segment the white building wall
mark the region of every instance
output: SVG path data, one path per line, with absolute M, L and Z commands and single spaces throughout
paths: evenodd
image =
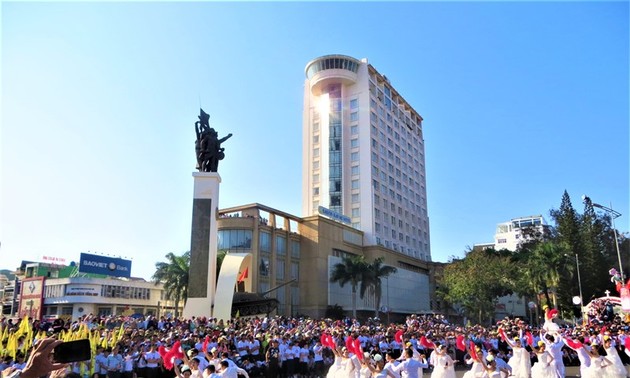
M 303 208 L 305 217 L 318 212 L 314 202 L 325 207 L 330 207 L 328 192 L 328 125 L 322 119 L 315 121 L 313 116 L 314 110 L 321 109 L 321 91 L 329 84 L 340 84 L 342 89 L 342 208 L 341 212 L 352 219 L 353 226 L 363 231 L 366 245 L 380 244 L 409 256 L 423 260 L 431 260 L 429 222 L 427 210 L 424 147 L 421 118 L 394 89 L 385 77 L 375 72 L 366 59 L 359 61 L 353 58 L 341 56 L 325 56 L 308 63 L 304 95 L 303 153 L 305 170 L 303 180 Z M 348 70 L 327 68 L 312 72 L 312 68 L 320 63 L 331 59 L 352 61 L 358 63 L 358 69 L 355 73 Z M 357 161 L 352 161 L 353 153 L 359 153 L 359 189 L 351 187 L 357 176 L 352 174 L 352 167 L 357 165 Z M 358 100 L 358 109 L 353 109 L 350 102 L 354 99 Z M 319 131 L 313 131 L 313 122 L 319 122 Z M 352 147 L 351 141 L 358 137 L 358 147 Z M 360 203 L 352 202 L 353 195 L 359 195 Z M 313 156 L 313 149 L 319 147 L 319 157 Z M 358 127 L 358 136 L 352 133 L 352 126 Z M 319 184 L 313 182 L 313 176 L 319 174 Z M 318 172 L 313 167 L 314 160 L 319 162 Z M 358 111 L 358 119 L 351 119 L 354 111 Z M 319 189 L 319 197 L 313 194 L 316 185 Z M 378 190 L 373 189 L 374 180 L 378 181 Z M 375 194 L 379 196 L 380 204 L 375 203 Z M 384 86 L 390 91 L 390 95 L 384 94 Z M 376 208 L 379 212 L 380 221 L 375 213 Z
M 100 308 L 110 308 L 113 315 L 130 309 L 142 309 L 143 313 L 150 312 L 157 313 L 159 307 L 166 305 L 161 299 L 162 287 L 151 282 L 141 281 L 128 281 L 112 279 L 80 277 L 70 278 L 46 279 L 44 283 L 44 304 L 43 315 L 53 312 L 58 316 L 62 315 L 62 309 L 72 307 L 72 319 L 92 313 L 98 314 Z M 103 289 L 105 285 L 128 288 L 129 292 L 133 292 L 133 289 L 142 289 L 143 294 L 148 292 L 148 296 L 134 298 L 133 295 L 126 297 L 103 296 Z M 52 306 L 56 309 L 49 310 Z

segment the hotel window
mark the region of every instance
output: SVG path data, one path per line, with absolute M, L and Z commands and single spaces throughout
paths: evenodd
M 315 148 L 313 151 L 313 157 L 319 157 L 319 148 Z
M 229 230 L 218 230 L 218 250 L 227 250 L 237 248 L 242 248 L 247 249 L 251 248 L 252 234 L 252 230 L 239 230 L 235 229 Z
M 298 279 L 299 277 L 299 267 L 298 263 L 294 262 L 292 262 L 291 265 L 291 279 Z
M 351 161 L 358 161 L 359 159 L 359 153 L 357 152 L 352 152 L 351 155 Z
M 359 142 L 358 138 L 353 138 L 355 139 L 351 139 L 351 146 L 352 148 L 356 148 L 359 147 Z
M 291 249 L 291 257 L 299 259 L 300 257 L 300 242 L 296 240 L 292 240 L 290 241 Z
M 351 188 L 354 189 L 359 189 L 359 180 L 352 180 L 351 184 Z
M 359 217 L 360 215 L 360 209 L 358 208 L 353 208 L 352 211 L 352 217 Z
M 360 198 L 359 194 L 352 194 L 352 203 L 358 203 L 360 202 Z
M 381 225 L 379 223 L 375 223 L 375 232 L 379 233 L 381 230 Z
M 350 130 L 352 135 L 357 135 L 358 133 L 358 126 L 354 125 L 352 126 L 351 126 Z
M 319 143 L 319 135 L 315 135 L 314 137 L 313 135 L 313 143 L 315 144 Z
M 374 194 L 374 201 L 375 205 L 380 205 L 380 196 L 379 196 L 376 194 Z
M 318 194 L 319 196 L 319 187 L 315 187 L 314 189 L 313 187 L 313 195 L 317 196 Z
M 276 261 L 276 279 L 283 280 L 284 280 L 285 274 L 284 269 L 285 271 L 285 263 L 284 259 L 280 258 L 277 258 Z
M 353 109 L 359 108 L 358 107 L 358 99 L 351 99 L 350 102 L 350 108 Z
M 353 121 L 358 121 L 358 112 L 352 112 L 350 115 L 350 120 Z
M 260 245 L 260 251 L 265 252 L 270 252 L 271 250 L 271 234 L 266 232 L 260 232 L 260 241 L 259 239 Z
M 351 174 L 354 175 L 359 175 L 359 166 L 357 165 L 351 167 Z
M 319 165 L 320 165 L 319 161 L 314 161 L 313 164 L 313 168 L 314 170 L 319 169 Z
M 315 183 L 319 183 L 319 174 L 315 174 L 314 176 L 313 174 L 313 182 Z
M 380 219 L 381 211 L 378 209 L 374 209 L 375 220 L 376 219 Z
M 275 237 L 276 247 L 276 251 L 278 255 L 285 255 L 286 253 L 286 238 L 282 236 L 278 235 Z

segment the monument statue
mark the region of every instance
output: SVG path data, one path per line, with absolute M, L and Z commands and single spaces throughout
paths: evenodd
M 223 138 L 218 139 L 218 134 L 209 124 L 209 118 L 211 117 L 200 108 L 199 121 L 195 122 L 195 126 L 196 136 L 195 149 L 197 160 L 197 164 L 196 168 L 201 172 L 217 172 L 219 161 L 225 158 L 224 152 L 225 148 L 221 147 L 221 144 L 232 136 L 231 133 Z

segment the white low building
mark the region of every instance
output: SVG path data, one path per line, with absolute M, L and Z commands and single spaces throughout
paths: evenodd
M 162 315 L 173 311 L 173 309 L 167 306 L 173 303 L 164 301 L 162 285 L 142 280 L 106 278 L 76 277 L 69 278 L 47 278 L 44 282 L 42 316 L 45 318 L 70 317 L 74 320 L 83 315 L 89 314 L 102 315 L 122 315 L 143 314 Z

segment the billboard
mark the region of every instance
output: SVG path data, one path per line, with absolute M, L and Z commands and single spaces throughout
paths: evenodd
M 19 318 L 28 317 L 39 320 L 41 317 L 43 297 L 44 277 L 35 277 L 33 278 L 27 278 L 22 280 L 21 287 L 20 303 L 19 306 L 18 314 Z
M 119 258 L 89 254 L 85 253 L 81 253 L 79 267 L 79 272 L 96 274 L 119 277 L 125 277 L 129 278 L 131 273 L 131 260 L 127 260 Z

